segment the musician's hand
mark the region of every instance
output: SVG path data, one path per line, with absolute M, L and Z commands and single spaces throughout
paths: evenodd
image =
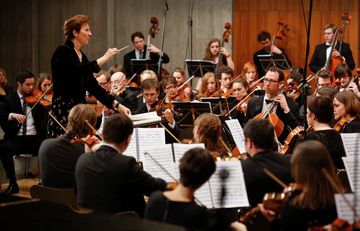
M 340 52 L 334 49 L 332 53 L 332 57 L 341 57 L 341 56 Z
M 126 107 L 121 104 L 117 104 L 116 106 L 115 104 L 115 109 L 119 112 L 127 116 L 130 116 L 131 114 L 131 113 L 130 109 Z
M 10 115 L 10 119 L 12 120 L 16 120 L 19 124 L 23 124 L 25 120 L 25 115 L 16 113 L 11 113 Z
M 119 53 L 119 50 L 116 48 L 109 48 L 105 53 L 103 56 L 106 60 L 109 60 L 114 56 Z
M 155 46 L 151 44 L 149 44 L 149 47 L 147 49 L 149 52 L 154 53 L 160 54 L 161 50 L 160 52 L 160 49 L 159 49 Z
M 220 53 L 226 57 L 230 57 L 230 53 L 228 52 L 226 48 L 222 47 L 221 46 Z
M 271 222 L 272 221 L 277 218 L 276 213 L 274 211 L 266 209 L 263 204 L 258 204 L 258 206 L 262 214 L 267 220 Z
M 285 112 L 291 111 L 290 110 L 290 109 L 287 103 L 286 98 L 284 94 L 281 94 L 277 95 L 274 99 L 274 101 L 278 102 L 280 106 L 283 110 Z
M 174 117 L 173 113 L 170 109 L 166 109 L 163 113 L 164 118 L 169 122 L 167 123 L 173 124 L 174 122 Z
M 355 85 L 357 84 L 353 82 L 348 85 L 348 90 L 353 92 L 359 99 L 360 96 L 360 92 L 357 85 Z
M 278 55 L 282 54 L 282 52 L 279 48 L 274 45 L 272 45 L 271 48 L 271 52 L 276 54 L 280 54 Z
M 230 224 L 230 227 L 233 229 L 231 230 L 240 231 L 247 231 L 247 229 L 245 225 L 237 221 L 233 222 Z

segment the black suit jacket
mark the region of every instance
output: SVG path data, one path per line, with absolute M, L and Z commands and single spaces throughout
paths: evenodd
M 105 211 L 114 213 L 126 211 L 134 211 L 143 216 L 145 206 L 144 195 L 148 196 L 153 192 L 157 190 L 164 190 L 166 187 L 166 182 L 161 179 L 153 177 L 143 170 L 133 157 L 126 156 L 118 153 L 114 148 L 104 145 L 96 151 L 91 153 L 85 153 L 81 155 L 76 165 L 75 174 L 77 190 L 77 200 L 80 205 L 86 207 L 101 211 Z
M 299 107 L 297 103 L 292 100 L 288 97 L 286 97 L 287 103 L 290 109 L 290 113 L 284 113 L 284 112 L 280 106 L 279 104 L 277 107 L 276 114 L 279 118 L 279 119 L 283 121 L 284 125 L 284 130 L 282 134 L 278 138 L 281 143 L 285 139 L 289 132 L 287 128 L 288 125 L 291 129 L 293 129 L 299 125 L 298 121 L 299 117 Z M 248 103 L 247 111 L 246 115 L 248 120 L 253 118 L 262 111 L 263 103 L 265 95 L 257 97 L 253 97 Z
M 0 105 L 0 122 L 3 129 L 5 133 L 4 139 L 7 139 L 16 137 L 18 133 L 21 126 L 16 120 L 12 120 L 8 121 L 8 117 L 10 113 L 14 113 L 23 114 L 22 106 L 21 105 L 21 101 L 17 92 L 18 91 L 10 91 L 8 95 L 5 96 L 3 101 Z M 40 137 L 46 137 L 46 127 L 44 121 L 46 122 L 47 110 L 38 103 L 31 112 L 34 120 L 34 124 L 36 129 L 37 135 Z
M 288 184 L 292 182 L 290 166 L 290 156 L 282 155 L 277 152 L 261 152 L 245 160 L 241 161 L 248 196 L 249 202 L 251 206 L 255 206 L 259 203 L 261 203 L 265 194 L 269 192 L 281 192 L 284 188 L 276 182 L 271 178 L 264 172 L 263 168 L 267 169 L 281 180 L 286 184 Z
M 316 73 L 322 68 L 323 68 L 326 62 L 326 49 L 325 43 L 321 43 L 323 44 L 319 44 L 316 46 L 310 62 L 309 65 L 310 70 L 314 73 Z M 340 54 L 346 59 L 346 62 L 352 70 L 355 68 L 355 64 L 352 53 L 351 49 L 348 43 L 344 43 L 343 42 L 342 47 Z M 340 45 L 338 41 L 334 49 L 338 50 Z
M 162 123 L 175 137 L 179 138 L 180 130 L 180 129 L 177 122 L 175 122 L 175 127 L 173 128 L 170 127 L 167 122 L 162 122 Z M 149 112 L 145 103 L 141 102 L 138 102 L 138 107 L 135 111 L 134 114 L 138 114 L 145 113 Z M 165 132 L 165 139 L 166 143 L 177 143 L 177 142 L 166 130 Z
M 124 55 L 123 63 L 124 67 L 124 73 L 125 73 L 127 77 L 131 77 L 134 74 L 131 67 L 131 59 L 136 59 L 136 57 L 135 50 L 132 51 Z M 160 55 L 156 53 L 150 53 L 150 58 L 151 62 L 155 64 L 158 63 Z M 162 61 L 163 64 L 169 63 L 170 60 L 168 55 L 164 52 L 163 54 Z M 144 51 L 146 51 L 142 54 L 143 56 L 143 60 L 146 56 L 147 48 L 146 44 L 144 47 Z
M 258 74 L 260 78 L 266 74 L 266 72 L 262 66 L 260 60 L 261 58 L 258 57 L 258 55 L 266 55 L 270 53 L 264 49 L 261 49 L 253 54 L 253 59 L 254 63 L 256 66 L 258 73 Z M 290 67 L 292 66 L 292 64 L 290 60 L 286 55 L 284 51 L 281 49 L 283 53 L 280 55 L 273 53 L 272 54 L 273 59 L 286 59 Z

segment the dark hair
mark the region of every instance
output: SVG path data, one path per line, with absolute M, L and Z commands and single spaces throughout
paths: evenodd
M 78 32 L 80 32 L 81 26 L 85 23 L 89 23 L 90 18 L 86 15 L 77 15 L 70 18 L 65 21 L 63 27 L 64 33 L 67 39 L 73 39 L 74 37 L 73 32 L 74 30 Z
M 268 71 L 269 73 L 269 71 L 278 73 L 279 76 L 278 81 L 279 82 L 284 81 L 285 79 L 284 74 L 282 70 L 275 66 L 273 66 L 269 68 Z
M 244 133 L 245 139 L 249 138 L 254 144 L 257 148 L 261 148 L 265 150 L 272 150 L 273 146 L 274 138 L 274 130 L 273 126 L 269 120 L 263 119 L 253 119 L 246 123 L 246 124 L 244 128 Z
M 50 74 L 43 72 L 44 73 L 39 73 L 39 76 L 35 85 L 35 88 L 39 90 L 41 90 L 41 84 L 46 80 L 50 80 L 52 83 L 52 76 Z M 47 92 L 51 92 L 51 88 L 50 90 Z
M 17 78 L 16 76 L 16 81 L 20 83 L 21 84 L 23 84 L 25 81 L 25 79 L 30 78 L 34 78 L 34 74 L 31 72 L 25 69 L 21 69 L 18 73 Z
M 228 66 L 224 66 L 220 67 L 220 68 L 218 72 L 216 72 L 216 78 L 219 80 L 221 80 L 221 77 L 222 73 L 226 73 L 225 74 L 233 76 L 234 74 L 233 70 Z
M 333 99 L 335 95 L 338 91 L 333 87 L 335 86 L 325 86 L 321 88 L 316 91 L 316 95 L 317 94 L 321 96 L 326 96 L 331 98 L 332 99 Z
M 242 84 L 245 89 L 248 89 L 249 85 L 249 83 L 244 79 L 241 78 L 236 80 L 233 82 L 233 84 L 238 83 Z
M 134 32 L 131 36 L 131 41 L 134 42 L 135 37 L 138 37 L 144 39 L 144 36 L 141 32 L 137 31 L 138 32 Z
M 95 127 L 97 120 L 96 112 L 90 105 L 86 104 L 78 104 L 72 108 L 69 113 L 68 117 L 67 130 L 68 130 L 76 135 L 80 137 L 85 137 L 91 133 L 92 129 L 87 125 L 86 120 L 94 127 Z
M 214 160 L 210 153 L 201 148 L 192 148 L 186 152 L 180 160 L 179 168 L 180 174 L 180 182 L 186 187 L 197 189 L 209 179 L 216 169 L 216 165 Z
M 344 90 L 345 91 L 340 92 L 335 95 L 335 98 L 344 105 L 346 112 L 347 115 L 348 113 L 351 117 L 352 116 L 360 117 L 360 102 L 359 100 L 353 92 L 348 91 Z
M 302 79 L 302 75 L 300 73 L 296 72 L 292 72 L 288 77 L 288 79 L 293 79 L 296 83 L 300 84 Z
M 133 132 L 134 126 L 132 121 L 126 116 L 119 113 L 110 116 L 105 120 L 103 132 L 103 139 L 105 142 L 118 144 L 124 142 Z
M 264 41 L 268 39 L 271 40 L 271 34 L 269 32 L 265 31 L 261 31 L 258 35 L 257 38 L 258 42 L 260 42 Z
M 170 84 L 178 85 L 177 84 L 177 82 L 175 78 L 173 77 L 169 77 L 167 78 L 163 78 L 159 85 L 160 85 L 163 90 L 165 90 L 166 86 Z
M 317 73 L 316 82 L 317 84 L 318 82 L 318 78 L 322 78 L 326 79 L 329 78 L 331 82 L 333 81 L 333 77 L 332 73 L 328 70 L 327 70 L 323 69 L 325 70 L 321 70 Z
M 158 93 L 160 91 L 160 87 L 156 80 L 152 79 L 145 79 L 141 84 L 141 91 L 147 90 L 151 88 L 155 88 Z
M 334 72 L 334 76 L 336 79 L 346 76 L 346 75 L 351 78 L 352 74 L 350 67 L 346 64 L 340 64 L 338 65 L 337 65 Z
M 314 115 L 315 113 L 316 120 L 320 122 L 321 123 L 325 123 L 329 124 L 332 121 L 333 117 L 333 105 L 332 100 L 330 97 L 324 96 L 308 96 L 307 101 L 308 108 Z

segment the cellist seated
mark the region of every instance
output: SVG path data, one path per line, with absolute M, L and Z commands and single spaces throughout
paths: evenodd
M 278 133 L 277 135 L 280 142 L 284 141 L 289 132 L 288 128 L 293 129 L 299 125 L 298 121 L 299 115 L 299 108 L 298 104 L 283 94 L 279 94 L 279 92 L 285 85 L 283 72 L 279 68 L 275 67 L 270 67 L 265 76 L 264 81 L 265 96 L 254 97 L 249 101 L 246 114 L 247 118 L 251 119 L 257 116 L 260 118 L 264 115 L 261 114 L 271 114 L 279 118 L 276 119 L 283 124 L 283 131 Z M 277 129 L 276 124 L 273 124 L 276 131 Z M 264 118 L 270 118 L 265 115 Z M 272 110 L 269 110 L 272 105 Z M 272 123 L 276 122 L 273 119 Z M 265 113 L 268 111 L 269 113 Z

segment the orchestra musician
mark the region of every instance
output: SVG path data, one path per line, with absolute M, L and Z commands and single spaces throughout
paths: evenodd
M 64 24 L 64 33 L 66 37 L 65 43 L 58 46 L 53 54 L 51 61 L 52 75 L 54 83 L 53 88 L 54 94 L 50 111 L 61 124 L 67 124 L 67 117 L 71 108 L 77 104 L 86 102 L 85 96 L 87 91 L 103 104 L 109 108 L 115 108 L 125 114 L 130 114 L 130 110 L 113 99 L 115 98 L 102 89 L 92 74 L 99 72 L 101 67 L 120 52 L 117 48 L 109 48 L 104 55 L 96 60 L 90 62 L 86 56 L 81 50 L 82 47 L 87 45 L 92 35 L 89 25 L 89 17 L 85 15 L 77 15 L 66 20 Z M 61 127 L 51 118 L 49 118 L 48 129 L 48 137 L 56 137 L 64 133 Z
M 39 148 L 46 135 L 46 128 L 43 128 L 44 115 L 46 115 L 46 108 L 39 103 L 34 106 L 31 111 L 31 105 L 26 101 L 26 97 L 31 95 L 35 81 L 34 74 L 27 70 L 21 70 L 16 77 L 17 89 L 16 91 L 11 91 L 5 96 L 4 100 L 0 105 L 0 120 L 1 126 L 5 132 L 4 139 L 0 144 L 0 156 L 4 169 L 9 180 L 9 184 L 6 190 L 1 194 L 11 194 L 20 192 L 16 179 L 13 157 L 15 155 L 23 153 L 29 153 L 37 157 Z
M 221 66 L 218 73 L 216 73 L 216 77 L 219 82 L 220 88 L 222 92 L 223 93 L 227 93 L 225 94 L 231 93 L 231 88 L 230 84 L 233 79 L 234 72 L 233 71 L 230 67 L 226 66 Z
M 183 86 L 183 87 L 179 89 L 180 86 L 185 83 L 186 79 L 185 71 L 181 68 L 180 69 L 179 67 L 174 70 L 172 75 L 176 80 L 178 88 L 178 94 L 183 100 L 184 101 L 190 101 L 192 97 L 192 86 L 189 84 L 188 83 Z
M 213 94 L 219 90 L 219 83 L 216 79 L 215 74 L 212 72 L 207 72 L 203 77 L 201 83 L 200 89 L 198 95 L 197 94 L 197 99 L 199 99 L 203 97 L 211 97 L 209 96 L 217 97 L 221 96 L 221 95 L 220 91 L 218 94 Z
M 309 65 L 310 70 L 314 73 L 316 73 L 320 70 L 325 68 L 325 64 L 331 50 L 331 45 L 335 36 L 335 32 L 337 28 L 335 24 L 326 24 L 323 29 L 324 33 L 324 38 L 325 42 L 317 45 L 316 46 Z M 341 57 L 349 66 L 352 71 L 355 67 L 355 64 L 350 46 L 348 43 L 343 42 L 342 45 L 341 51 L 339 52 L 340 43 L 337 41 L 333 52 L 330 57 Z
M 91 143 L 87 143 L 85 138 L 89 136 L 92 132 L 92 128 L 86 124 L 86 120 L 94 127 L 97 119 L 95 110 L 90 105 L 84 104 L 78 104 L 71 109 L 68 116 L 68 123 L 66 126 L 66 132 L 63 136 L 56 138 L 51 138 L 44 140 L 40 147 L 38 156 L 39 160 L 41 181 L 44 186 L 55 188 L 75 188 L 74 179 L 75 166 L 78 159 L 85 151 L 85 147 Z M 91 150 L 89 146 L 87 150 Z
M 210 40 L 207 46 L 203 60 L 213 61 L 215 63 L 213 64 L 218 64 L 219 60 L 220 54 L 222 54 L 222 59 L 220 62 L 225 66 L 227 66 L 234 70 L 234 63 L 231 57 L 231 55 L 227 50 L 225 47 L 221 47 L 221 43 L 219 39 L 218 39 L 215 38 Z
M 307 141 L 298 145 L 295 149 L 291 159 L 291 173 L 295 183 L 303 186 L 301 190 L 299 189 L 292 192 L 289 198 L 285 202 L 280 214 L 275 215 L 274 211 L 266 210 L 263 205 L 260 205 L 261 211 L 264 216 L 271 220 L 273 230 L 293 230 L 297 231 L 309 230 L 310 227 L 328 224 L 335 220 L 337 216 L 335 204 L 334 194 L 337 193 L 323 173 L 324 168 L 329 175 L 331 179 L 337 186 L 341 187 L 340 182 L 336 175 L 336 170 L 332 162 L 329 154 L 323 144 L 317 141 Z
M 164 100 L 165 103 L 170 103 L 174 101 L 184 101 L 179 97 L 177 87 L 177 82 L 175 78 L 173 77 L 169 77 L 167 78 L 163 78 L 163 79 L 159 84 L 163 90 L 166 94 Z
M 242 79 L 238 79 L 233 82 L 232 90 L 233 88 L 233 94 L 236 98 L 236 100 L 230 103 L 229 104 L 230 111 L 233 107 L 234 107 L 249 94 L 249 86 L 246 80 Z M 247 106 L 248 100 L 247 100 L 243 103 L 237 108 L 230 113 L 232 119 L 237 119 L 241 125 L 243 127 L 244 127 L 246 122 L 247 122 L 246 116 Z
M 295 90 L 300 86 L 303 76 L 299 73 L 297 72 L 293 72 L 288 76 L 287 81 L 286 95 L 293 99 L 296 103 L 297 102 L 300 107 L 303 105 L 302 100 L 302 89 L 298 89 L 295 93 Z M 292 96 L 293 91 L 294 93 Z
M 336 121 L 344 120 L 344 124 L 341 127 L 339 131 L 341 133 L 359 133 L 360 131 L 360 104 L 359 99 L 351 92 L 347 91 L 343 91 L 336 94 L 333 101 L 334 111 L 334 116 Z
M 216 167 L 214 160 L 209 152 L 201 148 L 193 148 L 184 153 L 183 157 L 179 160 L 179 166 L 180 178 L 179 183 L 174 190 L 164 192 L 158 191 L 153 193 L 150 197 L 145 210 L 145 218 L 156 221 L 179 225 L 184 227 L 188 230 L 215 230 L 216 221 L 216 217 L 209 211 L 205 207 L 197 205 L 194 201 L 194 193 L 199 188 L 208 180 L 215 171 Z
M 258 77 L 255 64 L 252 63 L 252 62 L 248 62 L 244 64 L 242 70 L 242 77 L 246 80 L 249 85 L 258 79 Z
M 128 78 L 132 76 L 134 74 L 132 70 L 131 61 L 131 59 L 145 59 L 147 51 L 148 52 L 150 52 L 150 56 L 149 56 L 152 63 L 157 64 L 159 60 L 161 51 L 157 47 L 150 43 L 148 48 L 145 44 L 145 40 L 144 36 L 141 32 L 137 31 L 138 32 L 134 32 L 131 36 L 131 42 L 133 43 L 134 49 L 134 50 L 124 55 L 123 63 L 124 67 L 124 72 Z M 161 58 L 162 58 L 162 63 L 166 64 L 170 62 L 169 56 L 164 52 Z
M 104 212 L 117 213 L 127 211 L 133 211 L 137 213 L 142 217 L 144 213 L 145 206 L 144 195 L 148 196 L 153 192 L 157 190 L 164 190 L 167 184 L 164 180 L 153 177 L 143 170 L 133 157 L 122 155 L 127 148 L 130 142 L 134 127 L 133 123 L 127 116 L 117 113 L 110 116 L 105 122 L 103 133 L 103 140 L 99 149 L 94 152 L 85 153 L 80 156 L 77 162 L 75 170 L 75 176 L 77 192 L 77 201 L 80 206 Z
M 286 155 L 283 155 L 276 151 L 273 151 L 274 137 L 274 129 L 272 125 L 268 120 L 262 119 L 253 119 L 246 124 L 244 128 L 245 145 L 246 151 L 250 156 L 250 158 L 241 161 L 249 202 L 251 206 L 257 206 L 257 204 L 262 202 L 264 195 L 268 192 L 281 192 L 283 188 L 275 181 L 265 173 L 265 168 L 286 184 L 289 184 L 292 180 L 290 170 L 290 157 Z
M 334 164 L 337 169 L 343 169 L 344 165 L 341 158 L 345 156 L 345 151 L 340 133 L 336 131 L 330 127 L 330 123 L 333 117 L 333 103 L 331 98 L 324 96 L 309 96 L 307 100 L 307 104 L 308 108 L 307 113 L 307 123 L 312 127 L 313 131 L 308 133 L 306 138 L 309 140 L 317 140 L 324 144 L 328 151 L 332 159 Z
M 253 118 L 260 113 L 264 113 L 272 102 L 277 102 L 277 106 L 273 110 L 279 119 L 283 122 L 284 126 L 283 132 L 281 134 L 278 138 L 280 142 L 284 141 L 289 132 L 288 127 L 293 129 L 299 125 L 298 121 L 299 115 L 299 108 L 298 104 L 283 94 L 279 94 L 280 89 L 284 86 L 284 74 L 279 68 L 275 67 L 270 67 L 264 79 L 264 85 L 265 95 L 257 97 L 253 97 L 248 103 L 246 115 L 249 120 Z
M 111 90 L 111 94 L 114 95 L 116 101 L 117 101 L 126 107 L 130 109 L 132 113 L 136 110 L 137 106 L 137 101 L 136 96 L 132 93 L 128 89 L 126 85 L 127 81 L 125 74 L 122 72 L 116 72 L 111 75 L 110 80 Z
M 221 142 L 222 130 L 222 125 L 220 119 L 216 115 L 209 113 L 204 113 L 197 117 L 194 123 L 193 134 L 195 143 L 204 143 L 206 151 L 209 151 L 214 158 L 220 157 L 220 158 L 224 157 L 228 157 L 228 154 L 225 149 Z
M 286 59 L 289 66 L 292 66 L 291 62 L 288 58 L 283 50 L 277 47 L 273 44 L 272 43 L 271 34 L 266 31 L 262 31 L 258 34 L 257 39 L 258 43 L 259 42 L 260 46 L 262 49 L 254 53 L 253 58 L 254 63 L 256 66 L 256 68 L 260 77 L 265 76 L 266 72 L 262 65 L 260 61 L 261 57 L 258 56 L 261 55 L 270 55 L 275 59 Z
M 360 100 L 360 92 L 356 81 L 351 78 L 353 78 L 352 73 L 350 67 L 346 64 L 339 64 L 336 68 L 334 72 L 334 76 L 336 80 L 336 82 L 339 86 L 339 92 L 346 90 L 353 92 Z
M 165 102 L 161 99 L 159 99 L 160 91 L 160 87 L 158 83 L 153 79 L 145 79 L 141 84 L 141 88 L 142 94 L 145 100 L 145 103 L 139 103 L 137 108 L 134 112 L 134 114 L 147 113 L 145 112 L 157 111 L 159 115 L 163 117 L 163 121 L 162 123 L 175 137 L 179 137 L 180 130 L 174 118 L 174 112 L 169 108 L 164 107 L 170 104 L 165 105 Z M 166 131 L 165 136 L 166 143 L 172 143 L 177 141 Z M 174 87 L 170 88 L 176 88 L 176 83 L 174 83 Z M 166 79 L 168 78 L 163 78 Z
M 7 76 L 5 70 L 0 67 L 0 101 L 3 101 L 4 97 L 13 89 L 7 84 L 8 79 L 7 81 Z

